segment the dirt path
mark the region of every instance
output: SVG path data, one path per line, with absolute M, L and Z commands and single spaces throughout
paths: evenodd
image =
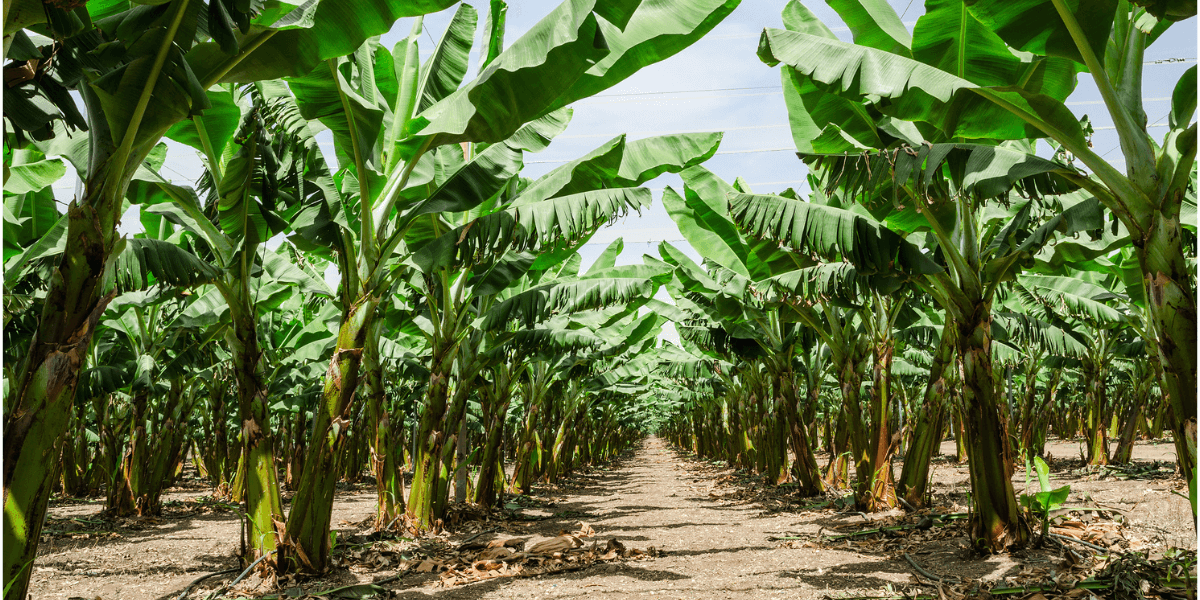
M 532 579 L 496 580 L 448 590 L 412 589 L 402 592 L 400 598 L 424 598 L 428 593 L 440 598 L 616 598 L 649 597 L 671 599 L 774 598 L 818 598 L 828 593 L 875 589 L 910 581 L 904 562 L 888 561 L 850 551 L 807 548 L 784 548 L 767 537 L 785 532 L 813 534 L 830 520 L 801 522 L 797 514 L 767 514 L 759 508 L 714 497 L 718 475 L 729 471 L 691 461 L 684 461 L 659 438 L 650 438 L 636 455 L 614 469 L 579 478 L 582 487 L 570 490 L 569 502 L 560 502 L 555 512 L 572 514 L 573 518 L 543 521 L 537 532 L 548 535 L 584 520 L 593 527 L 598 538 L 616 537 L 629 547 L 648 548 L 652 546 L 666 554 L 653 560 L 600 565 L 584 571 Z
M 774 490 L 765 502 L 728 468 L 685 457 L 652 436 L 631 458 L 572 478 L 567 485 L 537 490 L 535 507 L 519 511 L 528 521 L 508 521 L 505 531 L 530 537 L 529 544 L 578 528 L 580 521 L 590 524 L 601 544 L 614 537 L 630 548 L 659 550 L 658 558 L 595 564 L 583 570 L 528 578 L 499 578 L 448 588 L 438 586 L 437 574 L 407 574 L 389 586 L 400 599 L 608 598 L 716 599 L 721 598 L 820 598 L 826 596 L 880 595 L 889 585 L 902 591 L 913 583 L 912 568 L 888 541 L 868 540 L 823 546 L 769 540 L 784 533 L 812 538 L 835 527 L 870 528 L 868 520 L 887 519 L 889 512 L 867 516 L 851 512 L 790 512 L 771 509 L 795 500 Z M 44 539 L 34 576 L 32 598 L 163 600 L 177 597 L 188 582 L 203 574 L 236 566 L 238 520 L 231 513 L 198 513 L 194 499 L 209 493 L 206 488 L 173 489 L 166 512 L 163 518 L 124 523 L 114 530 Z M 1169 480 L 1091 481 L 1067 479 L 1065 471 L 1054 479 L 1073 485 L 1072 502 L 1092 500 L 1110 503 L 1129 512 L 1134 529 L 1143 524 L 1159 531 L 1159 541 L 1195 548 L 1187 501 L 1169 494 Z M 1063 558 L 1040 550 L 984 559 L 969 556 L 965 534 L 934 530 L 931 538 L 909 551 L 932 573 L 992 581 L 1031 569 L 1050 571 L 1062 568 Z M 333 521 L 341 539 L 350 539 L 374 508 L 374 497 L 368 485 L 338 492 Z M 934 465 L 934 502 L 951 512 L 966 510 L 966 466 L 939 459 Z M 381 579 L 396 572 L 354 568 L 337 570 L 327 578 L 302 582 L 307 591 Z M 100 505 L 70 502 L 52 506 L 50 527 L 70 526 L 68 519 L 93 520 Z M 1140 461 L 1168 458 L 1161 447 L 1139 444 L 1135 456 Z M 462 535 L 419 542 L 456 544 Z M 1068 454 L 1072 447 L 1065 445 L 1055 456 Z

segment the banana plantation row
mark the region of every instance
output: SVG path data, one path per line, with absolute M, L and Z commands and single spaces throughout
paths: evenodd
M 627 449 L 647 432 L 664 431 L 678 444 L 797 485 L 805 496 L 849 485 L 863 511 L 925 502 L 931 455 L 950 431 L 970 465 L 974 541 L 983 550 L 1005 551 L 1028 537 L 1010 478 L 1025 459 L 1040 455 L 1047 435 L 1084 436 L 1088 462 L 1128 461 L 1134 438 L 1172 433 L 1184 477 L 1195 482 L 1195 67 L 1176 85 L 1167 136 L 1152 140 L 1140 102 L 1144 50 L 1174 22 L 1195 15 L 1195 3 L 1096 3 L 930 0 L 911 34 L 886 3 L 830 0 L 855 37 L 843 43 L 799 1 L 785 6 L 782 28 L 763 31 L 758 58 L 779 70 L 794 139 L 812 191 L 763 195 L 700 166 L 718 150 L 721 134 L 676 134 L 629 141 L 622 135 L 534 180 L 521 176 L 525 154 L 545 150 L 570 121 L 572 105 L 689 46 L 728 16 L 738 0 L 675 2 L 567 0 L 517 40 L 505 43 L 505 3 L 491 0 L 485 16 L 461 3 L 424 62 L 417 53 L 425 14 L 449 9 L 454 0 L 322 0 L 297 6 L 226 0 L 177 0 L 150 5 L 95 1 L 73 8 L 21 0 L 6 5 L 5 33 L 4 556 L 5 597 L 24 598 L 51 494 L 104 495 L 111 515 L 156 514 L 164 491 L 189 461 L 223 496 L 245 504 L 248 560 L 264 557 L 278 571 L 326 569 L 335 483 L 372 475 L 378 491 L 377 528 L 434 529 L 454 498 L 486 505 Z M 618 265 L 619 239 L 584 271 L 579 251 L 601 227 L 652 203 L 648 180 L 678 172 L 684 185 L 665 189 L 660 200 L 701 261 L 667 242 L 637 265 Z M 1091 126 L 1064 107 L 1082 72 L 1093 75 L 1122 142 L 1124 174 L 1090 149 Z M 205 171 L 193 187 L 167 178 L 165 138 L 196 149 Z M 414 17 L 409 36 L 388 51 L 378 40 L 400 17 Z M 74 199 L 55 198 L 55 185 L 72 168 L 81 182 Z M 124 236 L 117 224 L 135 214 L 142 232 Z M 668 323 L 679 333 L 679 345 L 658 341 Z M 813 456 L 819 448 L 832 456 L 824 474 Z M 316 138 L 328 130 L 334 141 L 330 156 Z M 479 71 L 467 76 L 476 36 Z M 893 481 L 892 461 L 903 455 L 903 472 Z

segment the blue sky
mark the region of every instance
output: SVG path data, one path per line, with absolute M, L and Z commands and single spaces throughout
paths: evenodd
M 524 175 L 534 178 L 624 132 L 631 140 L 657 134 L 685 131 L 726 131 L 719 153 L 704 165 L 728 181 L 742 176 L 756 192 L 778 192 L 790 187 L 803 188 L 806 170 L 794 154 L 777 69 L 765 66 L 756 56 L 757 40 L 764 27 L 782 27 L 780 16 L 784 0 L 744 0 L 736 10 L 704 38 L 674 57 L 646 68 L 602 94 L 576 103 L 570 127 L 540 154 L 526 154 Z M 1197 61 L 1197 26 L 1195 18 L 1176 24 L 1147 51 L 1142 84 L 1146 111 L 1156 140 L 1165 135 L 1170 93 L 1179 76 Z M 665 175 L 646 185 L 654 190 L 655 204 L 648 210 L 627 217 L 597 234 L 581 252 L 586 268 L 615 237 L 624 237 L 626 247 L 618 263 L 639 263 L 643 253 L 657 254 L 656 243 L 668 239 L 694 256 L 658 200 L 663 186 L 681 187 L 678 176 Z M 1067 103 L 1077 115 L 1089 114 L 1097 131 L 1093 141 L 1097 152 L 1122 167 L 1116 135 L 1089 74 L 1080 74 L 1079 86 Z M 538 0 L 510 0 L 506 39 L 514 40 L 546 14 L 558 2 Z M 194 150 L 171 142 L 164 175 L 179 183 L 193 183 L 203 168 Z M 426 33 L 421 39 L 423 56 L 431 51 L 453 14 L 454 8 L 424 18 Z M 841 38 L 850 42 L 850 33 L 833 10 L 818 0 L 805 4 Z M 919 0 L 889 0 L 910 31 L 925 9 Z M 410 32 L 411 19 L 402 19 L 381 40 L 388 49 Z M 487 1 L 473 0 L 480 13 L 480 31 L 487 11 Z M 325 156 L 332 158 L 332 139 L 325 133 Z M 127 218 L 122 229 L 139 227 L 135 218 Z M 477 71 L 473 54 L 469 77 Z M 64 180 L 55 187 L 74 187 Z

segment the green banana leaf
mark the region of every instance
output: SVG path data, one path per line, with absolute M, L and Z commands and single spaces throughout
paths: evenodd
M 854 43 L 892 53 L 912 57 L 913 38 L 892 7 L 884 0 L 828 0 L 829 5 L 836 11 L 852 32 Z
M 454 4 L 458 0 L 322 0 L 303 4 L 282 15 L 275 11 L 266 11 L 251 23 L 249 34 L 239 36 L 243 52 L 253 43 L 265 36 L 269 37 L 223 74 L 219 72 L 228 57 L 216 42 L 198 43 L 188 54 L 188 61 L 203 81 L 215 77 L 219 83 L 239 83 L 306 75 L 322 61 L 354 53 L 365 40 L 388 32 L 398 19 L 438 12 Z
M 910 242 L 872 220 L 852 211 L 815 204 L 778 196 L 739 194 L 730 200 L 732 219 L 751 235 L 789 245 L 796 252 L 811 252 L 828 257 L 838 256 L 855 265 L 859 272 L 871 275 L 898 272 L 913 274 L 930 274 L 938 272 L 942 269 Z
M 810 35 L 767 28 L 761 37 L 758 53 L 761 60 L 770 66 L 783 62 L 801 74 L 824 86 L 826 90 L 856 101 L 865 96 L 874 95 L 890 101 L 878 104 L 884 114 L 901 120 L 927 123 L 950 137 L 972 139 L 1020 139 L 1042 137 L 1051 129 L 1057 138 L 1085 144 L 1083 131 L 1073 115 L 1061 102 L 1048 95 L 1010 87 L 984 87 L 914 60 L 882 51 Z
M 1040 55 L 1066 58 L 1083 64 L 1084 60 L 1073 36 L 1053 0 L 973 0 L 966 3 L 966 9 L 980 22 L 1015 49 Z M 1118 0 L 1060 0 L 1078 24 L 1087 46 L 1102 64 L 1118 4 Z
M 415 112 L 420 113 L 457 90 L 461 84 L 467 70 L 470 50 L 472 45 L 478 18 L 477 13 L 473 7 L 467 4 L 461 4 L 455 14 L 432 54 L 420 68 L 420 81 L 417 86 L 418 99 Z

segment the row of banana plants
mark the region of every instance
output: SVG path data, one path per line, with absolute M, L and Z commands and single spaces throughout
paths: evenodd
M 452 8 L 454 0 L 320 0 L 301 4 L 187 0 L 152 3 L 92 2 L 58 6 L 22 0 L 5 4 L 5 231 L 5 597 L 24 598 L 50 494 L 60 481 L 106 491 L 113 511 L 151 514 L 188 451 L 201 470 L 245 504 L 250 555 L 279 570 L 324 570 L 330 555 L 329 524 L 336 481 L 369 463 L 379 483 L 380 523 L 430 530 L 445 515 L 454 472 L 474 459 L 486 483 L 498 478 L 504 423 L 516 406 L 526 414 L 508 438 L 523 469 L 516 489 L 626 448 L 638 429 L 621 403 L 641 392 L 635 354 L 654 342 L 655 320 L 638 318 L 636 305 L 654 295 L 670 270 L 656 264 L 618 267 L 609 259 L 581 274 L 577 251 L 602 226 L 651 202 L 645 181 L 698 164 L 716 152 L 719 134 L 665 136 L 627 143 L 623 135 L 534 181 L 521 176 L 524 154 L 544 150 L 570 121 L 572 103 L 598 93 L 699 40 L 737 6 L 737 0 L 689 0 L 683 7 L 633 0 L 567 0 L 514 41 L 505 40 L 506 4 L 491 0 L 484 23 L 473 6 L 460 4 L 426 60 L 421 60 L 422 15 Z M 164 137 L 195 149 L 206 169 L 193 187 L 163 177 Z M 469 413 L 486 420 L 483 455 L 464 457 Z M 56 199 L 53 185 L 71 167 L 82 183 L 73 200 Z M 378 40 L 403 17 L 411 17 L 411 34 L 389 51 Z M 135 208 L 145 234 L 124 236 L 117 226 Z M 403 461 L 411 463 L 414 480 L 405 498 L 400 472 Z M 296 490 L 285 512 L 279 478 Z M 316 139 L 326 130 L 334 137 L 331 154 Z M 479 57 L 474 78 L 467 77 L 472 54 Z M 68 436 L 73 420 L 88 435 Z
M 793 139 L 809 174 L 810 193 L 755 194 L 742 180 L 729 184 L 699 166 L 683 171 L 683 194 L 667 189 L 662 202 L 703 262 L 700 266 L 665 244 L 660 255 L 677 269 L 671 286 L 683 354 L 662 369 L 681 382 L 700 375 L 709 381 L 708 396 L 684 402 L 669 429 L 676 443 L 757 470 L 776 481 L 791 479 L 805 495 L 850 482 L 860 511 L 922 504 L 928 493 L 929 459 L 950 430 L 970 464 L 973 543 L 983 551 L 1005 551 L 1029 538 L 1010 479 L 1019 463 L 1041 452 L 1049 426 L 1060 435 L 1084 435 L 1084 455 L 1091 464 L 1129 459 L 1134 436 L 1168 421 L 1184 480 L 1194 480 L 1195 450 L 1195 67 L 1174 87 L 1170 130 L 1160 142 L 1150 138 L 1141 104 L 1141 69 L 1145 49 L 1175 21 L 1195 15 L 1195 4 L 1145 7 L 1120 0 L 1085 6 L 1058 0 L 1022 2 L 930 0 L 911 33 L 887 4 L 864 1 L 830 2 L 854 36 L 844 43 L 801 2 L 789 2 L 782 14 L 785 29 L 765 29 L 757 53 L 765 65 L 779 66 Z M 1082 71 L 1091 74 L 1116 125 L 1127 170 L 1123 174 L 1090 149 L 1091 125 L 1064 105 Z M 818 436 L 831 456 L 823 477 L 812 455 Z M 1111 457 L 1106 439 L 1120 422 L 1120 449 Z M 893 463 L 903 450 L 903 470 L 897 479 Z

